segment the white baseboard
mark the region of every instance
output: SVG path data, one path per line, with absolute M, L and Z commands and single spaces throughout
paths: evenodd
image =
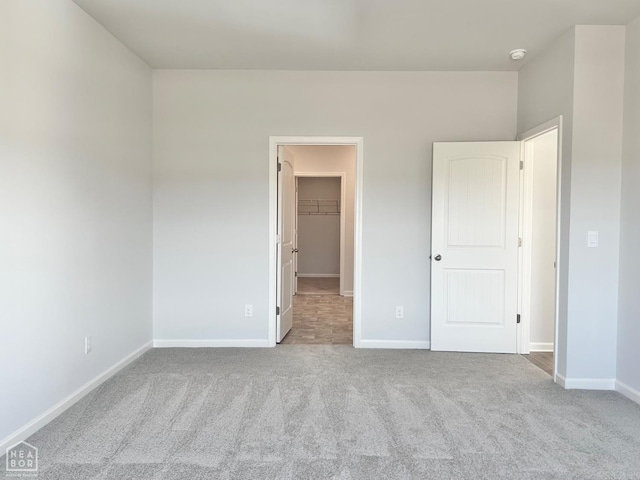
M 354 292 L 352 290 L 346 291 L 348 290 L 345 290 L 343 296 L 348 297 L 352 297 L 354 296 Z
M 302 278 L 339 278 L 341 274 L 306 274 L 298 273 L 297 277 Z
M 153 344 L 154 348 L 219 348 L 234 347 L 255 348 L 270 347 L 268 339 L 204 339 L 200 340 L 196 339 L 154 339 Z
M 532 342 L 530 342 L 530 352 L 553 352 L 554 350 L 554 343 Z
M 361 340 L 358 348 L 385 349 L 430 349 L 430 341 L 409 341 L 387 340 Z
M 557 383 L 566 389 L 595 390 L 616 390 L 616 380 L 612 378 L 567 378 L 557 373 Z
M 152 348 L 152 342 L 148 342 L 106 370 L 65 398 L 19 429 L 0 441 L 0 455 L 3 455 L 7 448 L 12 446 L 24 440 L 43 427 L 76 403 L 93 390 L 100 385 L 137 359 L 150 349 Z
M 636 403 L 640 404 L 640 391 L 637 390 L 616 379 L 615 386 L 615 390 Z

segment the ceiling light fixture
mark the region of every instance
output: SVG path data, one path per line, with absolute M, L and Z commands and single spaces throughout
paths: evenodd
M 515 49 L 510 52 L 510 55 L 511 59 L 516 61 L 518 60 L 522 60 L 525 56 L 527 54 L 527 50 L 525 49 Z

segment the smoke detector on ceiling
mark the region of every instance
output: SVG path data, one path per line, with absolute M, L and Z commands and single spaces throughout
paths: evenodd
M 510 56 L 512 60 L 521 60 L 525 57 L 527 53 L 527 49 L 515 49 L 510 52 Z

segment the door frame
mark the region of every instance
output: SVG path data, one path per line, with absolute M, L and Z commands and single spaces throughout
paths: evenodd
M 557 164 L 556 187 L 556 260 L 555 280 L 554 361 L 553 380 L 557 382 L 559 317 L 560 299 L 560 274 L 564 259 L 561 255 L 562 194 L 562 184 L 563 116 L 558 116 L 519 135 L 517 139 L 522 142 L 522 160 L 524 164 L 521 177 L 520 236 L 523 240 L 523 246 L 520 250 L 519 268 L 520 272 L 519 285 L 519 310 L 521 314 L 521 321 L 517 329 L 517 354 L 528 354 L 530 350 L 530 338 L 531 320 L 530 315 L 531 293 L 531 251 L 529 239 L 532 231 L 531 216 L 528 211 L 531 202 L 532 186 L 531 169 L 527 168 L 532 160 L 526 143 L 530 141 L 552 131 L 557 129 Z
M 344 205 L 346 205 L 346 187 L 345 182 L 346 176 L 346 172 L 293 172 L 296 179 L 296 187 L 298 178 L 314 178 L 318 177 L 327 178 L 340 178 L 341 184 L 341 202 L 339 216 L 340 214 L 340 242 L 339 291 L 341 296 L 345 296 L 344 284 L 345 272 L 346 268 L 345 264 L 346 242 L 346 217 L 344 209 Z M 296 226 L 295 239 L 296 243 L 295 248 L 298 248 L 298 206 L 296 203 Z M 297 259 L 296 264 L 297 267 Z
M 277 185 L 278 177 L 277 168 L 278 146 L 299 145 L 351 145 L 356 147 L 356 172 L 354 218 L 354 290 L 353 313 L 353 346 L 360 349 L 362 336 L 361 332 L 362 308 L 361 282 L 362 278 L 362 206 L 364 147 L 364 137 L 303 136 L 269 136 L 269 236 L 268 240 L 269 262 L 269 280 L 268 344 L 272 347 L 276 347 L 276 337 L 277 319 L 276 315 L 277 297 L 276 279 L 277 271 L 277 250 L 279 243 L 277 232 Z

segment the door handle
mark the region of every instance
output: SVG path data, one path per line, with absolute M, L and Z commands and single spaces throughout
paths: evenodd
M 439 255 L 437 255 L 433 258 L 437 261 L 441 261 L 442 260 L 442 256 L 438 254 Z
M 292 252 L 290 253 L 298 253 L 299 251 L 297 248 L 296 249 L 292 249 Z

